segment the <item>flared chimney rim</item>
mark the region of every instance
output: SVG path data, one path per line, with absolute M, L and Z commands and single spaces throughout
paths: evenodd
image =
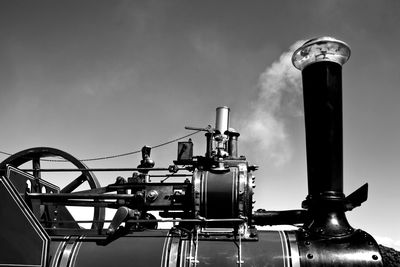
M 347 62 L 351 54 L 350 46 L 346 43 L 342 41 L 328 36 L 311 39 L 307 41 L 299 48 L 293 53 L 292 60 L 293 65 L 299 70 L 303 70 L 307 66 L 314 63 L 323 61 L 334 62 L 342 65 Z

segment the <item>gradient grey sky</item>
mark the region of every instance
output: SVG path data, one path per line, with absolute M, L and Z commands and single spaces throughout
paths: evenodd
M 400 148 L 400 101 L 399 45 L 400 1 L 115 1 L 13 1 L 0 1 L 0 121 L 2 128 L 0 150 L 12 153 L 34 146 L 50 146 L 64 150 L 79 158 L 87 158 L 127 152 L 139 149 L 144 145 L 154 145 L 186 134 L 184 125 L 205 126 L 214 123 L 216 106 L 228 105 L 232 111 L 231 126 L 243 133 L 252 133 L 243 121 L 255 114 L 251 107 L 261 106 L 264 100 L 262 75 L 297 41 L 325 35 L 332 36 L 349 43 L 353 54 L 343 70 L 344 161 L 345 194 L 349 194 L 365 182 L 370 184 L 369 199 L 362 207 L 348 213 L 349 222 L 355 227 L 364 229 L 380 239 L 385 238 L 400 250 L 399 180 Z M 246 141 L 240 148 L 240 152 L 248 157 L 249 161 L 261 167 L 257 172 L 256 207 L 272 210 L 298 208 L 307 194 L 305 153 L 304 118 L 301 114 L 301 91 L 283 91 L 279 100 L 282 105 L 272 112 L 281 125 L 282 137 L 271 135 L 280 142 L 279 147 L 263 146 L 257 141 L 242 136 Z M 138 155 L 109 161 L 88 163 L 89 167 L 135 167 L 140 159 Z M 152 151 L 157 167 L 167 166 L 176 156 L 176 145 Z M 203 153 L 203 135 L 198 135 L 194 138 L 197 154 Z M 114 175 L 99 178 L 103 185 L 114 181 Z M 281 162 L 271 154 L 284 154 Z

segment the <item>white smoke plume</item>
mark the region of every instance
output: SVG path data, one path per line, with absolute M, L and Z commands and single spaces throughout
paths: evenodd
M 258 93 L 257 98 L 252 104 L 250 113 L 241 124 L 241 130 L 243 138 L 241 140 L 247 147 L 254 148 L 255 151 L 263 151 L 264 159 L 269 161 L 278 166 L 280 166 L 290 160 L 292 153 L 292 149 L 289 140 L 286 123 L 289 117 L 295 117 L 303 115 L 302 102 L 302 89 L 301 72 L 294 67 L 291 62 L 291 58 L 294 51 L 302 45 L 305 41 L 300 40 L 295 43 L 274 62 L 260 75 L 258 83 Z

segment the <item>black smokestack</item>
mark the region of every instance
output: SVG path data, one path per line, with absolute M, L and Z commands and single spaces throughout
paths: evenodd
M 345 43 L 329 37 L 323 37 L 308 41 L 294 53 L 292 60 L 294 65 L 302 71 L 305 119 L 308 177 L 308 183 L 309 197 L 315 197 L 321 195 L 328 195 L 332 197 L 342 197 L 343 193 L 343 172 L 342 103 L 342 66 L 350 55 L 350 49 Z
M 348 45 L 343 42 L 330 37 L 323 37 L 309 40 L 293 54 L 292 61 L 295 67 L 302 71 L 306 138 L 308 180 L 308 196 L 304 206 L 315 213 L 319 213 L 323 210 L 341 211 L 340 203 L 344 200 L 343 187 L 343 149 L 342 108 L 342 65 L 349 59 L 350 51 Z

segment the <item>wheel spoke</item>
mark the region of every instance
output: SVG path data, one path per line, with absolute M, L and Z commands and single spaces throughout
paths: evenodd
M 83 172 L 82 174 L 67 185 L 59 192 L 62 193 L 70 193 L 80 186 L 82 183 L 86 181 L 86 176 Z
M 34 156 L 32 159 L 32 166 L 34 170 L 33 172 L 33 176 L 36 178 L 41 178 L 41 172 L 39 171 L 40 167 L 40 157 L 38 156 Z

